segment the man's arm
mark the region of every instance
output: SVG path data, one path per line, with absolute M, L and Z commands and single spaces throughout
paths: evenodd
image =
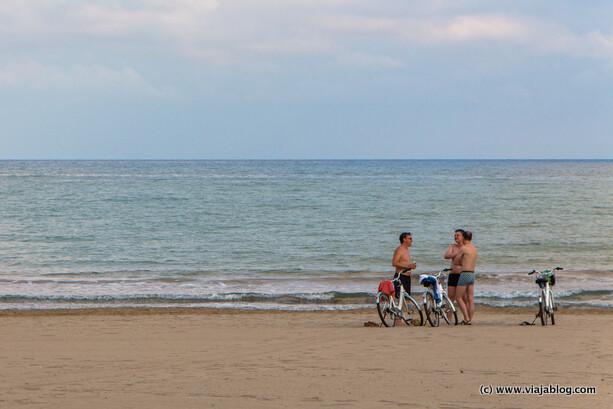
M 462 265 L 462 259 L 465 253 L 465 248 L 463 247 L 461 247 L 454 257 L 452 263 L 456 265 Z
M 454 244 L 451 244 L 445 253 L 444 256 L 445 259 L 452 259 L 457 255 L 458 251 L 458 246 Z

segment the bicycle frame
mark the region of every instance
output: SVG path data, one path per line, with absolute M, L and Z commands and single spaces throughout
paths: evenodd
M 398 303 L 397 305 L 394 299 L 396 297 L 391 297 L 390 302 L 392 307 L 393 307 L 400 311 L 403 305 L 404 301 L 404 296 L 406 292 L 401 284 L 400 289 L 400 291 L 398 299 Z
M 538 297 L 538 299 L 539 303 L 543 303 L 546 309 L 553 310 L 553 293 L 551 289 L 550 284 L 547 282 Z
M 407 294 L 405 290 L 403 285 L 401 284 L 400 286 L 400 290 L 398 299 L 398 303 L 397 305 L 394 299 L 396 297 L 391 297 L 390 302 L 391 306 L 396 310 L 391 313 L 393 313 L 399 317 L 404 319 L 401 312 L 405 301 L 405 295 Z M 396 279 L 392 281 L 395 281 L 399 279 Z

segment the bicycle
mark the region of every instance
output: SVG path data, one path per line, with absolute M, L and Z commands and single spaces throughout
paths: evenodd
M 401 318 L 408 326 L 421 326 L 423 322 L 423 315 L 416 301 L 405 292 L 404 286 L 400 284 L 400 293 L 397 301 L 390 295 L 383 292 L 379 292 L 376 297 L 376 301 L 378 313 L 384 326 L 389 327 L 394 327 L 398 318 Z M 391 282 L 399 282 L 399 276 Z
M 423 308 L 425 312 L 427 320 L 432 327 L 438 327 L 441 316 L 448 325 L 458 325 L 458 317 L 457 312 L 453 304 L 449 298 L 445 289 L 441 282 L 441 275 L 446 272 L 451 270 L 449 267 L 440 271 L 435 275 L 427 276 L 420 280 L 420 284 L 427 289 L 423 295 Z M 437 303 L 436 301 L 435 288 L 437 282 L 441 289 L 441 301 Z
M 535 282 L 540 286 L 541 292 L 538 297 L 539 308 L 535 319 L 540 317 L 542 325 L 546 326 L 550 318 L 551 325 L 555 325 L 554 311 L 558 311 L 556 306 L 551 287 L 555 285 L 555 271 L 562 270 L 564 269 L 560 267 L 556 267 L 551 270 L 546 270 L 542 272 L 534 270 L 527 275 L 531 275 L 537 273 L 542 277 L 537 278 Z

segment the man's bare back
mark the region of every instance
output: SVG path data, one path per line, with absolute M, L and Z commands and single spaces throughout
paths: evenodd
M 452 264 L 461 267 L 460 272 L 465 272 L 467 271 L 474 272 L 476 263 L 477 255 L 477 250 L 475 246 L 470 242 L 466 242 L 460 249 L 458 253 L 454 258 Z

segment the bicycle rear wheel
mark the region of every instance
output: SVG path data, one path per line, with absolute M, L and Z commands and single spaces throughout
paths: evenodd
M 425 295 L 425 299 L 424 308 L 426 315 L 428 321 L 433 328 L 439 326 L 439 317 L 436 313 L 435 309 L 436 307 L 436 303 L 433 296 L 431 292 L 427 291 Z
M 548 318 L 547 319 L 548 313 L 545 307 L 545 300 L 544 293 L 541 299 L 542 300 L 539 304 L 539 313 L 541 320 L 542 326 L 546 326 Z
M 453 306 L 451 301 L 446 294 L 444 294 L 442 304 L 440 311 L 443 318 L 445 322 L 449 325 L 458 325 L 458 319 L 457 312 Z
M 384 326 L 389 327 L 393 327 L 395 324 L 395 315 L 392 311 L 391 296 L 382 292 L 377 295 L 376 301 L 378 313 L 382 322 Z
M 421 311 L 418 305 L 413 298 L 406 294 L 405 293 L 403 305 L 401 311 L 404 320 L 408 325 L 415 326 L 421 326 L 423 322 L 423 316 Z

